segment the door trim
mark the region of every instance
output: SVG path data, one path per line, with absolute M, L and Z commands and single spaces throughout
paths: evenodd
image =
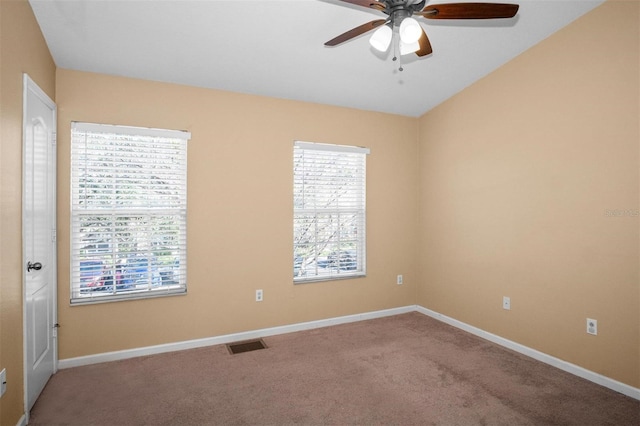
M 27 97 L 29 92 L 33 93 L 46 105 L 53 111 L 53 139 L 52 144 L 56 147 L 57 121 L 57 107 L 53 100 L 30 78 L 28 74 L 24 72 L 23 77 L 23 113 L 22 136 L 22 197 L 24 201 L 24 184 L 27 171 L 24 165 L 27 133 Z M 21 266 L 22 274 L 22 296 L 23 330 L 23 390 L 24 418 L 27 424 L 29 420 L 29 410 L 27 374 L 28 370 L 27 363 L 27 316 L 26 277 L 25 270 Z M 57 324 L 57 244 L 52 244 L 52 267 L 51 278 L 53 287 L 52 296 L 52 309 L 53 323 Z M 54 147 L 54 153 L 51 166 L 53 180 L 49 182 L 52 191 L 53 201 L 52 211 L 48 212 L 52 215 L 52 222 L 57 229 L 57 218 L 56 214 L 57 204 L 57 151 Z M 58 371 L 58 347 L 57 330 L 54 330 L 53 345 L 53 374 Z M 25 229 L 21 224 L 22 242 L 22 265 L 26 265 L 27 257 L 25 241 Z M 21 223 L 25 224 L 26 220 L 24 207 L 22 213 Z M 55 238 L 55 229 L 52 229 L 52 238 Z

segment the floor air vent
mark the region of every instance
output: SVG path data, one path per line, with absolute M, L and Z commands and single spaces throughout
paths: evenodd
M 257 339 L 255 340 L 246 341 L 240 342 L 230 343 L 226 345 L 228 349 L 231 354 L 237 354 L 245 352 L 253 351 L 267 348 L 267 346 L 262 339 Z

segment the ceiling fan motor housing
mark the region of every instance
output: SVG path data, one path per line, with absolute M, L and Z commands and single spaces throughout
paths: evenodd
M 426 2 L 426 0 L 421 1 L 416 3 L 407 2 L 406 0 L 385 0 L 387 1 L 382 1 L 386 6 L 382 12 L 386 14 L 390 15 L 395 12 L 401 10 L 406 11 L 410 15 L 414 12 L 419 11 L 423 9 Z
M 412 4 L 412 0 L 384 0 L 382 1 L 386 6 L 382 12 L 390 16 L 390 22 L 392 26 L 397 27 L 404 19 L 412 16 L 414 12 L 422 10 L 427 0 L 423 0 Z

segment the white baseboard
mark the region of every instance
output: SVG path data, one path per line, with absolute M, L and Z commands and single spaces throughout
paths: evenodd
M 485 331 L 465 323 L 418 305 L 416 305 L 416 311 L 492 342 L 530 357 L 534 359 L 590 381 L 618 392 L 638 400 L 640 400 L 640 389 L 631 386 L 586 369 L 577 365 L 568 362 L 520 344 Z
M 182 350 L 222 344 L 300 331 L 307 330 L 383 317 L 391 316 L 416 311 L 416 305 L 409 306 L 338 317 L 250 331 L 230 334 L 212 337 L 166 344 L 98 354 L 58 360 L 58 368 L 63 369 L 99 363 Z
M 62 369 L 163 353 L 229 343 L 234 342 L 330 326 L 395 315 L 416 311 L 527 356 L 628 396 L 640 401 L 640 389 L 636 388 L 573 364 L 491 333 L 418 305 L 401 307 L 345 316 L 249 331 L 193 340 L 105 353 L 59 360 L 58 368 Z
M 17 423 L 16 426 L 26 426 L 27 424 L 27 419 L 26 415 L 23 414 L 22 416 Z

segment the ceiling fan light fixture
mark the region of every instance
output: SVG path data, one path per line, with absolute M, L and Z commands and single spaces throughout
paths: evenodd
M 422 29 L 419 24 L 415 19 L 410 17 L 405 17 L 400 24 L 399 31 L 400 37 L 403 42 L 407 44 L 414 43 L 418 41 L 422 33 Z
M 420 49 L 420 45 L 417 41 L 412 43 L 406 43 L 401 40 L 400 43 L 400 53 L 401 55 L 405 55 L 410 54 L 416 52 Z
M 388 49 L 392 39 L 392 31 L 390 27 L 385 24 L 378 29 L 374 32 L 369 41 L 372 47 L 379 51 L 384 52 Z

